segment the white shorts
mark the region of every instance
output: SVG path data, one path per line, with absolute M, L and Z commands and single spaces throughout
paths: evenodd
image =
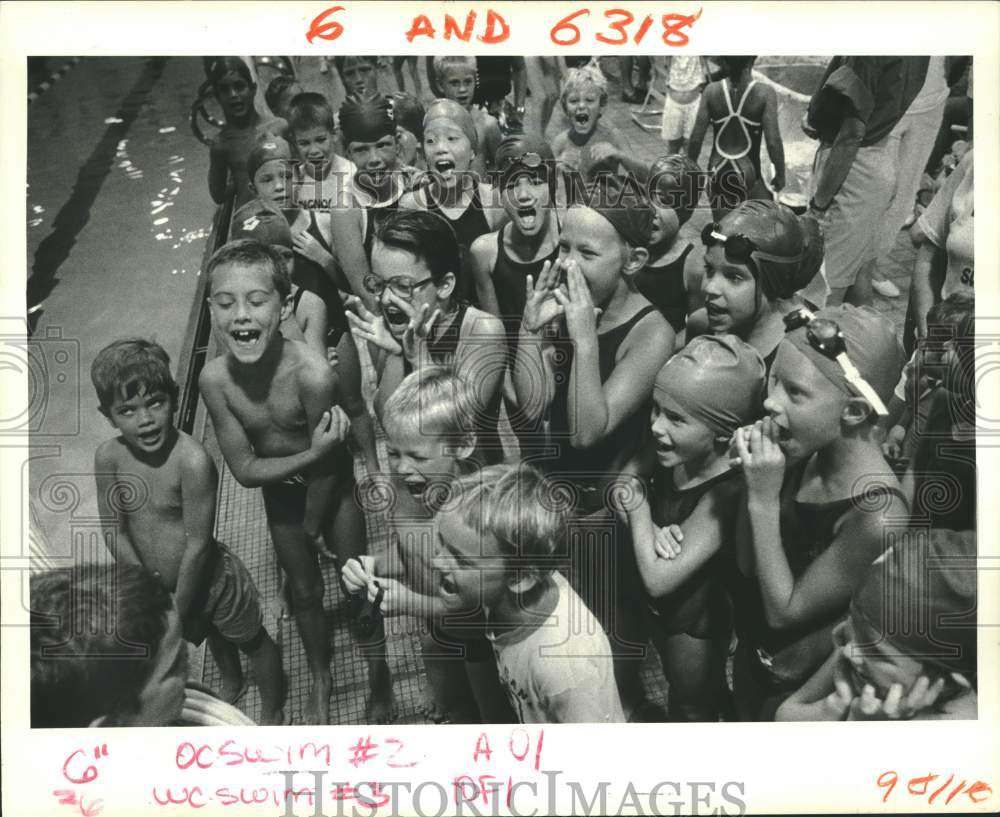
M 693 129 L 700 102 L 700 97 L 696 97 L 692 102 L 684 104 L 677 103 L 668 94 L 665 98 L 661 124 L 661 138 L 666 141 L 671 141 L 681 139 L 689 139 Z

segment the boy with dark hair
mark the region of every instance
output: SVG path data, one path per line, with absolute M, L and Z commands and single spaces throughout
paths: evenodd
M 833 651 L 821 668 L 777 709 L 776 720 L 793 721 L 864 720 L 964 720 L 978 718 L 976 531 L 910 530 L 868 568 L 864 580 L 851 599 L 848 617 L 833 630 Z
M 140 564 L 120 561 L 110 564 L 85 564 L 73 570 L 53 570 L 30 577 L 30 618 L 31 728 L 80 728 L 92 726 L 166 726 L 174 724 L 181 715 L 188 672 L 188 656 L 179 613 L 167 588 Z
M 273 114 L 278 117 L 287 119 L 291 99 L 305 90 L 294 77 L 284 74 L 280 74 L 269 82 L 264 94 L 265 101 Z
M 281 723 L 284 694 L 280 652 L 265 629 L 257 589 L 242 562 L 213 537 L 217 480 L 216 466 L 200 444 L 171 424 L 179 392 L 170 372 L 168 354 L 157 344 L 141 339 L 125 339 L 104 347 L 90 369 L 101 412 L 121 435 L 98 446 L 94 466 L 99 510 L 105 530 L 105 541 L 116 561 L 144 566 L 175 598 L 187 639 L 199 644 L 206 636 L 223 678 L 223 699 L 232 702 L 239 699 L 244 682 L 237 649 L 249 655 L 263 703 L 263 724 Z M 138 490 L 144 501 L 129 503 L 121 499 Z
M 485 613 L 488 638 L 492 641 L 500 677 L 520 723 L 606 723 L 625 722 L 615 682 L 611 649 L 602 627 L 583 606 L 568 582 L 554 569 L 553 560 L 557 542 L 565 536 L 565 516 L 551 504 L 551 486 L 538 470 L 524 464 L 517 466 L 492 466 L 455 482 L 455 501 L 437 515 L 436 529 L 439 552 L 434 562 L 440 577 L 439 595 L 445 608 L 467 617 L 466 610 L 481 610 Z
M 258 138 L 264 135 L 286 136 L 289 124 L 282 118 L 265 119 L 258 114 L 254 105 L 256 86 L 246 62 L 238 57 L 220 57 L 213 60 L 209 66 L 208 79 L 215 95 L 224 112 L 225 124 L 211 146 L 208 180 L 210 196 L 219 205 L 235 194 L 235 207 L 239 207 L 251 198 L 246 170 L 246 161 Z
M 299 206 L 309 210 L 327 211 L 342 204 L 343 197 L 354 171 L 353 165 L 335 152 L 337 137 L 333 111 L 323 95 L 313 92 L 305 92 L 297 95 L 289 102 L 289 119 L 290 141 L 297 159 L 296 173 L 293 200 Z
M 365 548 L 364 516 L 356 505 L 353 488 L 353 460 L 344 444 L 350 422 L 338 402 L 338 379 L 325 358 L 303 344 L 285 341 L 277 327 L 289 307 L 290 280 L 282 263 L 267 246 L 251 239 L 231 242 L 215 253 L 207 267 L 213 327 L 225 353 L 206 364 L 198 381 L 223 454 L 236 480 L 246 487 L 261 487 L 272 541 L 291 586 L 296 621 L 304 643 L 312 683 L 306 713 L 309 723 L 329 723 L 330 645 L 323 609 L 324 584 L 316 563 L 318 554 L 335 548 L 342 563 Z M 391 683 L 385 661 L 372 661 L 369 666 L 373 695 L 370 710 L 372 720 L 387 718 L 391 705 Z
M 379 56 L 359 55 L 348 56 L 338 55 L 333 58 L 334 64 L 348 97 L 360 98 L 379 93 L 378 82 Z

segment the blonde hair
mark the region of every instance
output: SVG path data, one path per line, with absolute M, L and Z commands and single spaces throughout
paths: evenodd
M 405 377 L 384 405 L 382 423 L 389 437 L 400 434 L 417 434 L 442 438 L 461 444 L 474 440 L 474 423 L 477 413 L 476 401 L 470 389 L 458 378 L 449 366 L 424 366 Z
M 475 75 L 477 71 L 477 63 L 475 58 L 470 56 L 435 56 L 433 59 L 433 69 L 436 77 L 439 82 L 443 79 L 444 72 L 451 68 L 463 68 L 472 71 Z
M 560 93 L 560 103 L 565 106 L 566 97 L 570 91 L 578 89 L 588 85 L 593 85 L 601 92 L 601 105 L 606 104 L 608 96 L 608 83 L 600 68 L 591 63 L 581 66 L 572 68 L 567 71 Z
M 554 569 L 551 559 L 557 543 L 563 535 L 566 518 L 565 502 L 561 502 L 557 488 L 540 471 L 528 464 L 521 464 L 489 466 L 472 475 L 460 478 L 453 484 L 454 510 L 469 528 L 481 535 L 488 534 L 496 539 L 503 557 L 509 568 L 532 569 L 547 573 Z

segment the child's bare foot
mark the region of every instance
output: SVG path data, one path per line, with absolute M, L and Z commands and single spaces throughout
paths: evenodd
M 290 716 L 288 713 L 287 705 L 271 713 L 262 712 L 259 722 L 259 726 L 285 726 L 290 724 Z
M 248 682 L 241 672 L 239 675 L 228 676 L 223 673 L 222 680 L 222 687 L 220 697 L 227 703 L 234 705 L 243 697 L 247 690 L 248 686 Z
M 427 720 L 435 724 L 447 723 L 450 721 L 449 714 L 446 709 L 433 700 L 425 700 L 418 712 Z
M 331 692 L 332 682 L 328 672 L 324 671 L 313 677 L 313 682 L 310 689 L 307 707 L 304 713 L 304 720 L 307 725 L 328 725 L 330 721 L 329 716 L 329 701 Z
M 387 664 L 383 660 L 369 664 L 369 683 L 371 692 L 366 710 L 366 719 L 369 724 L 387 724 L 395 721 L 397 714 L 394 704 L 392 688 L 392 678 Z

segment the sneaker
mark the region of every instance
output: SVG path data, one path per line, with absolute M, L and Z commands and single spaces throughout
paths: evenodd
M 891 281 L 887 279 L 872 280 L 872 286 L 874 290 L 884 297 L 889 298 L 895 298 L 899 297 L 901 293 L 898 287 Z

